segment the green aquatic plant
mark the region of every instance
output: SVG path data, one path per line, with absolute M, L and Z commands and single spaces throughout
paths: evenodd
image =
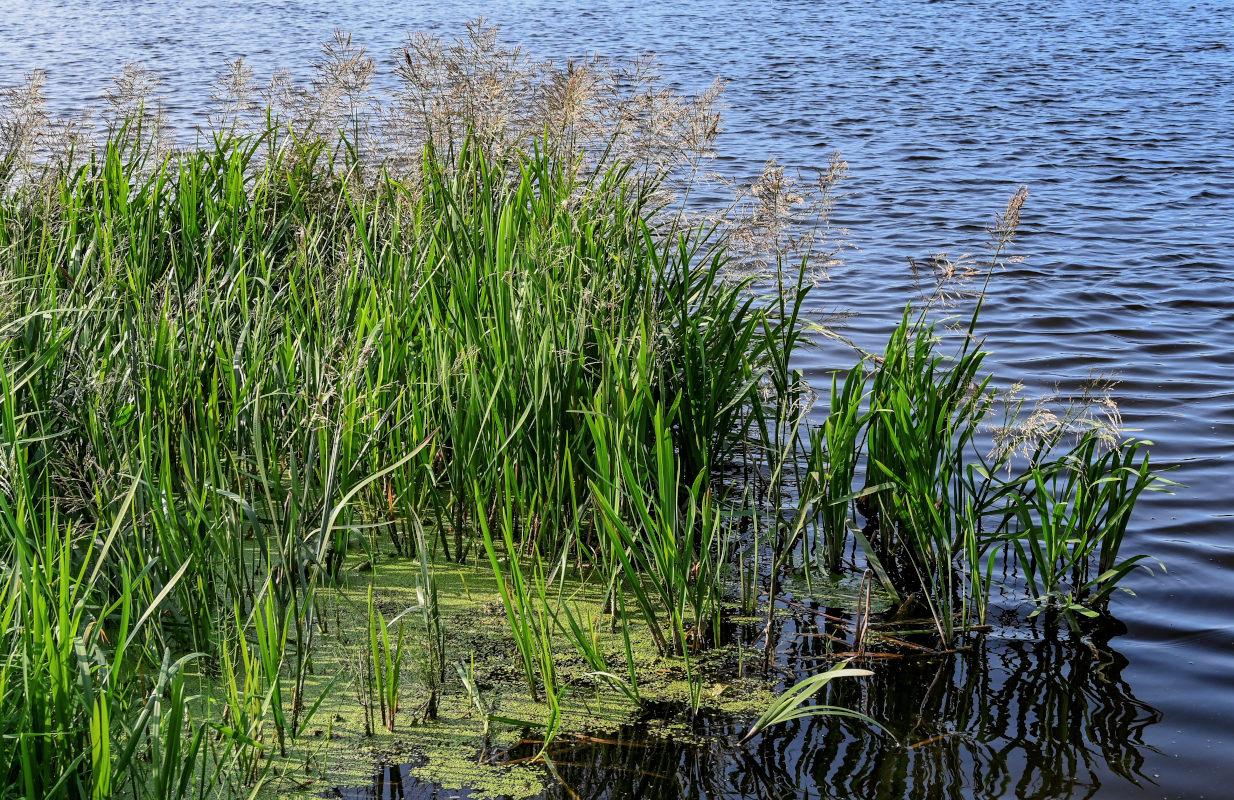
M 622 572 L 623 585 L 633 596 L 661 652 L 682 655 L 718 638 L 721 594 L 728 558 L 728 539 L 720 513 L 701 475 L 690 484 L 682 484 L 681 468 L 670 437 L 663 408 L 654 416 L 655 446 L 651 491 L 645 490 L 635 464 L 623 450 L 619 456 L 631 520 L 626 518 L 606 499 L 603 491 L 595 490 L 602 515 L 602 527 Z M 669 629 L 668 639 L 661 633 L 661 618 Z M 693 633 L 689 644 L 686 632 Z M 643 584 L 649 578 L 650 589 Z
M 264 768 L 269 768 L 266 729 L 271 714 L 270 703 L 274 688 L 266 686 L 263 658 L 249 643 L 238 614 L 233 642 L 223 644 L 221 652 L 222 698 L 223 709 L 222 718 L 214 723 L 215 730 L 227 746 L 227 755 L 244 786 L 257 783 Z
M 867 420 L 863 415 L 861 406 L 866 384 L 863 372 L 864 363 L 858 363 L 846 376 L 841 387 L 833 375 L 829 413 L 823 424 L 811 430 L 810 468 L 818 477 L 815 482 L 823 494 L 820 503 L 821 534 L 815 544 L 816 560 L 827 571 L 835 573 L 840 570 L 844 550 L 849 540 L 853 484 L 860 458 L 863 428 Z
M 446 637 L 439 599 L 436 576 L 431 566 L 431 558 L 425 531 L 418 518 L 412 517 L 412 523 L 420 571 L 420 584 L 417 588 L 417 602 L 424 630 L 418 662 L 420 680 L 428 695 L 424 709 L 424 718 L 428 720 L 437 719 L 438 694 L 441 683 L 445 680 Z M 400 639 L 402 635 L 402 628 L 400 624 Z
M 288 638 L 291 629 L 290 610 L 281 614 L 272 596 L 267 592 L 253 609 L 252 620 L 257 646 L 257 662 L 260 668 L 261 683 L 268 688 L 265 705 L 269 712 L 279 744 L 280 755 L 286 757 L 286 741 L 289 723 L 284 693 L 284 667 Z
M 872 553 L 892 576 L 897 589 L 905 594 L 919 590 L 929 606 L 942 642 L 952 642 L 958 627 L 972 624 L 972 598 L 985 595 L 981 584 L 967 583 L 957 568 L 965 545 L 977 537 L 975 513 L 965 492 L 966 456 L 993 401 L 987 378 L 980 375 L 984 353 L 966 341 L 954 358 L 937 354 L 935 327 L 911 318 L 907 309 L 872 379 L 867 441 L 871 483 L 879 485 L 872 497 L 877 515 L 877 532 Z
M 250 795 L 302 763 L 314 717 L 349 666 L 364 722 L 330 719 L 380 738 L 404 711 L 409 655 L 426 693 L 424 720 L 459 698 L 447 666 L 459 647 L 446 634 L 454 604 L 445 577 L 488 561 L 528 698 L 543 705 L 544 748 L 567 727 L 585 686 L 646 707 L 660 670 L 686 673 L 682 698 L 696 715 L 706 704 L 726 613 L 765 614 L 764 669 L 771 671 L 786 575 L 813 582 L 842 570 L 850 546 L 897 600 L 921 602 L 949 646 L 984 619 L 996 558 L 1014 558 L 1031 593 L 1046 606 L 1097 614 L 1137 559 L 1119 555 L 1137 498 L 1162 484 L 1148 468 L 1145 445 L 1091 437 L 1060 457 L 1065 425 L 1051 426 L 1024 465 L 1006 452 L 986 457 L 977 446 L 995 402 L 976 328 L 980 299 L 953 355 L 932 306 L 907 312 L 881 355 L 864 354 L 831 389 L 825 420 L 810 417 L 817 393 L 796 365 L 802 350 L 830 332 L 808 321 L 819 239 L 784 227 L 819 206 L 799 206 L 784 170 L 771 164 L 728 222 L 701 224 L 666 199 L 715 136 L 714 93 L 680 99 L 643 72 L 606 74 L 598 62 L 570 71 L 513 57 L 508 97 L 535 104 L 535 114 L 503 115 L 416 59 L 488 70 L 501 46 L 478 24 L 461 43 L 409 42 L 398 77 L 404 91 L 384 115 L 368 113 L 373 62 L 345 36 L 331 44 L 317 88 L 274 86 L 264 121 L 246 103 L 243 64 L 229 70 L 227 94 L 235 100 L 213 137 L 172 153 L 156 111 L 135 97 L 152 77 L 134 68 L 123 77 L 103 147 L 54 156 L 32 146 L 41 116 L 0 115 L 0 706 L 0 777 L 29 797 L 183 796 L 196 779 Z M 390 556 L 418 561 L 406 584 L 420 616 L 385 620 L 373 589 L 358 623 L 339 610 L 369 583 L 356 575 L 387 566 Z M 808 712 L 819 677 L 777 701 L 761 727 Z M 611 92 L 605 103 L 558 92 L 591 75 Z M 1017 194 L 997 227 L 995 261 L 1013 233 L 1023 195 Z M 472 669 L 461 684 L 477 714 L 497 721 Z M 323 645 L 334 610 L 337 639 L 357 662 L 348 666 Z M 627 120 L 661 118 L 655 132 L 630 132 Z M 380 153 L 384 125 L 404 136 Z
M 541 688 L 550 707 L 551 716 L 556 717 L 558 689 L 552 643 L 553 623 L 547 600 L 547 591 L 543 562 L 537 550 L 531 557 L 531 577 L 529 581 L 520 560 L 514 542 L 513 504 L 507 483 L 506 500 L 500 509 L 501 539 L 506 555 L 504 566 L 484 515 L 479 517 L 484 547 L 500 589 L 502 600 L 520 658 L 530 697 L 537 701 L 541 699 Z
M 112 599 L 105 591 L 110 559 L 123 550 L 131 524 L 136 482 L 121 499 L 105 523 L 101 520 L 83 536 L 54 506 L 45 486 L 40 486 L 20 458 L 6 471 L 0 498 L 0 540 L 2 544 L 0 618 L 3 665 L 0 669 L 0 709 L 4 735 L 0 740 L 0 767 L 9 785 L 28 797 L 110 797 L 124 785 L 159 785 L 161 766 L 151 767 L 141 748 L 147 736 L 173 746 L 181 732 L 162 725 L 157 712 L 161 705 L 183 697 L 177 682 L 168 698 L 168 684 L 177 680 L 193 654 L 174 660 L 169 650 L 158 649 L 159 638 L 153 632 L 162 604 L 173 594 L 184 567 L 149 600 L 136 588 L 154 569 L 134 571 L 122 560 L 114 575 L 122 590 Z M 22 449 L 39 444 L 29 429 L 30 419 L 16 416 L 15 389 L 33 376 L 32 370 L 0 376 L 0 421 L 9 445 Z M 147 669 L 157 678 L 148 685 L 142 678 Z M 144 693 L 149 699 L 145 705 L 133 700 Z
M 610 665 L 600 641 L 599 624 L 595 616 L 576 609 L 573 598 L 566 596 L 565 579 L 559 581 L 556 596 L 549 607 L 553 614 L 558 630 L 562 631 L 593 671 L 590 676 L 599 678 L 622 693 L 635 704 L 641 704 L 637 671 L 634 664 L 629 637 L 630 621 L 625 611 L 624 602 L 619 601 L 613 623 L 621 628 L 626 649 L 626 678 L 619 677 Z M 564 573 L 566 552 L 555 568 Z
M 197 656 L 187 656 L 171 664 L 170 654 L 166 654 L 155 688 L 143 713 L 149 712 L 148 729 L 151 733 L 148 772 L 142 781 L 133 781 L 137 787 L 135 796 L 152 800 L 181 800 L 203 796 L 203 787 L 212 784 L 217 765 L 211 761 L 207 740 L 208 724 L 200 721 L 195 724 L 189 712 L 190 700 L 184 670 Z
M 374 607 L 372 586 L 370 586 L 368 596 L 369 659 L 372 666 L 373 684 L 371 694 L 377 698 L 381 722 L 389 731 L 393 732 L 399 706 L 404 650 L 404 626 L 400 622 L 397 635 L 392 646 L 389 629 L 382 612 Z
M 1073 627 L 1076 615 L 1095 618 L 1123 577 L 1148 557 L 1142 554 L 1120 560 L 1120 550 L 1132 509 L 1142 491 L 1164 489 L 1171 483 L 1151 470 L 1145 442 L 1129 440 L 1107 448 L 1097 433 L 1089 432 L 1062 458 L 1032 469 L 1018 481 L 1024 488 L 1011 496 L 1020 525 L 1012 543 L 1032 595 L 1039 606 L 1034 615 L 1048 609 L 1061 611 Z
M 461 661 L 454 664 L 456 673 L 467 694 L 472 705 L 483 720 L 479 761 L 483 760 L 488 751 L 492 718 L 495 708 L 495 703 L 487 702 L 482 695 L 476 683 L 475 674 L 475 661 L 473 653 L 465 668 Z
M 849 677 L 864 677 L 872 675 L 870 670 L 848 667 L 846 662 L 841 662 L 822 672 L 805 678 L 778 696 L 748 730 L 738 744 L 744 744 L 769 727 L 802 718 L 825 716 L 848 717 L 857 719 L 875 727 L 883 728 L 877 721 L 861 713 L 841 707 L 825 705 L 804 705 L 813 697 L 822 690 L 834 679 Z

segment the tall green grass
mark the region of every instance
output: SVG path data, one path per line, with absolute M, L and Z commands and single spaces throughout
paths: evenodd
M 159 162 L 122 138 L 45 184 L 7 185 L 0 197 L 0 423 L 3 665 L 0 669 L 0 779 L 27 797 L 183 796 L 207 773 L 230 785 L 252 787 L 307 726 L 322 697 L 307 697 L 327 589 L 340 583 L 349 554 L 387 536 L 394 550 L 421 563 L 422 671 L 427 719 L 449 675 L 433 563 L 486 561 L 496 576 L 528 692 L 549 706 L 546 742 L 563 723 L 555 642 L 569 642 L 607 685 L 641 701 L 630 630 L 637 615 L 664 658 L 685 658 L 695 711 L 701 701 L 697 651 L 719 644 L 721 619 L 733 603 L 753 613 L 765 581 L 769 659 L 781 573 L 797 567 L 810 579 L 845 569 L 844 554 L 854 542 L 892 594 L 920 597 L 948 645 L 983 618 L 995 557 L 1012 552 L 1036 598 L 1097 613 L 1136 559 L 1118 553 L 1137 497 L 1159 484 L 1139 443 L 1102 450 L 1094 436 L 1062 456 L 1043 448 L 1026 471 L 999 478 L 1012 460 L 979 455 L 980 430 L 995 400 L 971 326 L 956 356 L 943 356 L 931 319 L 907 312 L 881 357 L 860 360 L 832 390 L 828 420 L 810 427 L 811 392 L 792 359 L 809 341 L 807 264 L 776 266 L 769 298 L 735 273 L 723 230 L 683 225 L 660 207 L 657 183 L 628 164 L 594 172 L 533 144 L 494 158 L 470 142 L 446 157 L 427 147 L 415 181 L 362 165 L 345 151 L 270 134 L 220 139 Z M 359 697 L 391 731 L 409 688 L 402 680 L 405 641 L 371 605 L 363 651 Z M 623 631 L 625 654 L 604 653 L 562 587 L 569 562 L 595 567 L 611 622 Z M 217 676 L 216 717 L 190 719 L 187 671 Z M 863 535 L 853 511 L 859 499 L 875 510 Z M 740 573 L 740 601 L 728 591 Z

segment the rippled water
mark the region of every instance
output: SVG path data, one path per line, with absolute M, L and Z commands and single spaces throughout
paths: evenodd
M 1155 454 L 1187 488 L 1145 501 L 1124 547 L 1162 558 L 1169 574 L 1130 580 L 1139 596 L 1115 601 L 1121 626 L 1086 646 L 1023 636 L 1023 625 L 995 631 L 978 650 L 939 662 L 900 663 L 883 670 L 871 690 L 873 713 L 926 719 L 920 738 L 941 737 L 905 754 L 825 723 L 785 729 L 746 754 L 665 743 L 656 748 L 573 744 L 562 775 L 581 796 L 1191 798 L 1230 796 L 1234 769 L 1234 371 L 1234 223 L 1234 13 L 1227 3 L 1131 0 L 1071 2 L 732 2 L 522 2 L 403 4 L 313 0 L 181 3 L 128 0 L 0 0 L 0 83 L 16 83 L 25 69 L 47 68 L 53 102 L 71 108 L 97 97 L 101 79 L 135 58 L 164 74 L 174 92 L 172 111 L 183 119 L 202 104 L 215 67 L 243 53 L 260 74 L 278 66 L 304 66 L 335 26 L 350 30 L 375 53 L 386 54 L 410 30 L 458 31 L 462 20 L 483 13 L 539 56 L 657 52 L 681 89 L 701 89 L 718 75 L 730 80 L 722 168 L 750 176 L 769 155 L 795 166 L 822 166 L 833 149 L 842 150 L 854 174 L 835 217 L 858 247 L 816 296 L 824 306 L 859 310 L 849 332 L 865 346 L 879 346 L 910 293 L 906 256 L 979 251 L 986 224 L 1019 183 L 1031 187 L 1016 250 L 1029 258 L 998 277 L 984 319 L 997 368 L 1037 389 L 1075 385 L 1094 369 L 1118 371 L 1124 420 L 1158 443 Z M 821 378 L 829 360 L 822 354 L 805 366 Z M 433 795 L 398 778 L 400 791 Z

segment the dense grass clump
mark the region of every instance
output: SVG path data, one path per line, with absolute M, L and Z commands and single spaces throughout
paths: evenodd
M 749 271 L 747 242 L 730 227 L 692 223 L 665 205 L 662 170 L 628 160 L 585 159 L 550 138 L 448 137 L 447 148 L 428 135 L 414 170 L 371 163 L 343 139 L 326 142 L 274 124 L 261 135 L 219 134 L 209 143 L 168 156 L 149 146 L 150 132 L 121 126 L 99 151 L 20 173 L 10 150 L 0 200 L 0 661 L 0 784 L 25 797 L 178 797 L 249 792 L 312 730 L 325 696 L 353 688 L 367 735 L 435 718 L 443 695 L 462 693 L 488 724 L 501 718 L 446 635 L 437 575 L 455 565 L 485 563 L 495 576 L 520 680 L 546 711 L 544 746 L 567 723 L 565 699 L 582 676 L 639 705 L 647 700 L 637 638 L 646 635 L 659 659 L 682 665 L 691 713 L 704 704 L 704 652 L 721 644 L 721 621 L 735 608 L 767 614 L 765 669 L 774 658 L 774 611 L 790 572 L 814 582 L 865 569 L 904 615 L 917 608 L 946 648 L 984 624 L 996 560 L 1017 564 L 1030 600 L 1071 622 L 1102 613 L 1117 582 L 1138 560 L 1118 557 L 1137 496 L 1158 484 L 1141 443 L 1103 440 L 1095 427 L 1070 441 L 1068 417 L 988 452 L 989 416 L 1002 401 L 983 372 L 976 309 L 954 355 L 943 355 L 932 306 L 906 312 L 882 355 L 862 357 L 832 384 L 825 421 L 811 424 L 812 390 L 794 368 L 794 353 L 823 330 L 807 320 L 811 258 L 788 263 L 778 229 L 762 271 Z M 414 606 L 388 615 L 368 590 L 362 637 L 327 680 L 331 611 L 350 574 L 387 557 L 417 562 Z M 754 728 L 812 713 L 801 706 L 831 678 L 864 670 L 821 672 L 792 690 Z M 999 253 L 1013 235 L 1020 194 L 996 231 Z M 598 598 L 585 609 L 571 594 L 586 583 Z M 191 697 L 189 684 L 213 686 L 209 704 Z M 864 653 L 867 615 L 853 648 Z
M 257 163 L 264 139 L 219 142 L 148 170 L 117 147 L 57 181 L 55 192 L 15 192 L 0 210 L 5 274 L 6 559 L 28 558 L 28 569 L 8 571 L 13 603 L 44 589 L 68 604 L 49 620 L 12 619 L 23 637 L 43 625 L 67 625 L 57 663 L 69 685 L 6 694 L 24 713 L 35 714 L 45 692 L 60 718 L 20 723 L 28 735 L 6 763 L 48 792 L 67 775 L 96 786 L 106 754 L 97 751 L 99 714 L 112 712 L 117 728 L 135 723 L 128 708 L 165 652 L 198 657 L 243 677 L 233 705 L 269 692 L 251 715 L 271 714 L 279 740 L 298 734 L 307 705 L 300 693 L 313 645 L 319 589 L 337 576 L 348 553 L 388 538 L 407 557 L 429 548 L 447 561 L 473 558 L 479 529 L 503 524 L 508 545 L 595 560 L 621 553 L 598 534 L 592 496 L 617 520 L 657 458 L 681 463 L 658 500 L 672 508 L 680 480 L 704 493 L 714 465 L 730 463 L 747 443 L 754 392 L 781 327 L 737 284 L 723 280 L 724 257 L 699 229 L 669 236 L 654 226 L 648 192 L 616 170 L 589 179 L 540 153 L 493 165 L 469 148 L 447 174 L 427 152 L 424 185 L 413 192 L 389 177 L 365 186 L 331 163 L 321 146 L 282 150 Z M 237 710 L 225 730 L 240 751 L 259 738 Z M 92 663 L 106 674 L 80 674 L 73 666 L 81 647 L 103 647 Z M 103 643 L 143 644 L 128 663 Z M 390 671 L 389 642 L 378 636 L 373 658 Z M 78 730 L 80 738 L 42 737 L 43 726 Z M 383 723 L 392 724 L 396 702 L 382 703 Z M 35 758 L 26 748 L 56 750 L 55 757 Z M 682 572 L 698 554 L 687 544 Z M 108 691 L 90 702 L 85 690 Z

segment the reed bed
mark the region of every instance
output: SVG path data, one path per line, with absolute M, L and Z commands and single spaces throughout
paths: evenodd
M 834 333 L 808 319 L 837 161 L 807 202 L 774 166 L 720 219 L 688 215 L 675 202 L 694 184 L 718 125 L 715 93 L 684 99 L 659 88 L 644 63 L 549 66 L 498 44 L 493 30 L 477 24 L 454 45 L 417 37 L 400 53 L 402 92 L 385 108 L 371 100 L 372 61 L 344 35 L 331 42 L 310 86 L 277 75 L 259 105 L 241 62 L 224 73 L 211 135 L 176 146 L 161 126 L 152 77 L 134 67 L 119 81 L 99 147 L 39 109 L 38 78 L 7 95 L 0 168 L 0 513 L 1 784 L 22 797 L 246 797 L 280 774 L 322 726 L 321 705 L 350 683 L 368 735 L 432 722 L 450 696 L 484 717 L 482 761 L 492 724 L 540 726 L 545 747 L 569 722 L 572 697 L 603 689 L 638 707 L 650 701 L 648 658 L 683 671 L 687 716 L 707 703 L 726 616 L 766 613 L 764 671 L 774 671 L 775 617 L 790 573 L 820 584 L 863 569 L 903 615 L 927 620 L 938 650 L 980 634 L 1000 563 L 1019 567 L 1013 585 L 1027 603 L 1074 626 L 1104 614 L 1117 582 L 1142 559 L 1118 553 L 1138 496 L 1166 484 L 1149 467 L 1146 443 L 1120 440 L 1082 416 L 1019 415 L 983 375 L 978 299 L 952 353 L 935 302 L 908 308 L 884 350 L 837 365 L 823 424 L 809 422 L 816 392 L 794 368 L 794 352 Z M 508 718 L 448 637 L 439 576 L 479 565 L 492 572 L 520 680 L 544 719 Z M 820 664 L 820 674 L 771 703 L 750 733 L 799 716 L 860 713 L 805 703 L 830 680 L 866 671 Z M 392 610 L 355 578 L 392 559 L 414 563 L 414 603 Z M 992 228 L 991 275 L 1013 238 L 1023 193 Z M 359 636 L 347 642 L 330 616 L 347 603 L 364 606 Z M 984 449 L 999 408 L 1002 448 Z M 851 647 L 863 653 L 869 613 Z

